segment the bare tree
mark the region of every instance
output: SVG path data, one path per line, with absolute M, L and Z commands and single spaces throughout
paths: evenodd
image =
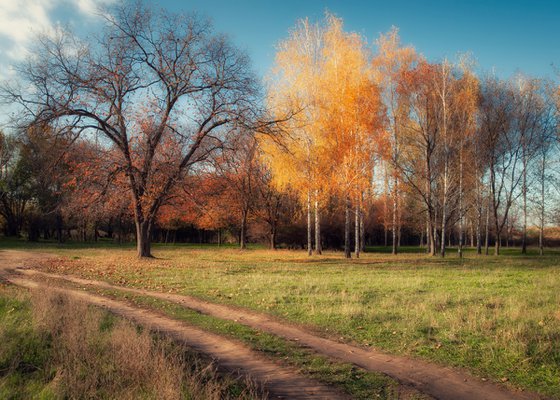
M 409 116 L 403 129 L 406 133 L 402 140 L 403 149 L 398 166 L 405 181 L 420 197 L 426 211 L 426 237 L 430 255 L 435 255 L 437 250 L 437 210 L 435 196 L 436 171 L 438 168 L 437 153 L 440 136 L 439 125 L 439 117 L 438 100 L 433 87 L 434 66 L 423 61 L 414 70 L 407 72 L 401 82 L 400 90 L 406 98 Z
M 518 166 L 522 159 L 522 148 L 518 133 L 512 126 L 513 118 L 514 94 L 510 84 L 493 77 L 489 77 L 484 80 L 481 87 L 480 114 L 480 129 L 479 133 L 482 137 L 483 146 L 488 162 L 488 168 L 490 191 L 490 206 L 494 225 L 495 241 L 495 255 L 499 255 L 502 232 L 507 220 L 509 212 L 514 201 L 520 194 L 516 191 L 522 179 Z
M 419 58 L 412 47 L 401 47 L 397 28 L 392 27 L 390 31 L 381 35 L 377 42 L 379 54 L 373 61 L 373 65 L 378 76 L 378 81 L 382 88 L 382 94 L 387 114 L 387 127 L 390 134 L 390 159 L 387 167 L 391 167 L 392 189 L 392 254 L 398 254 L 398 240 L 397 236 L 400 229 L 398 225 L 400 186 L 399 167 L 401 151 L 402 130 L 406 117 L 402 111 L 402 99 L 398 89 L 403 72 L 410 70 L 417 62 Z
M 233 203 L 238 205 L 239 213 L 239 241 L 240 249 L 244 250 L 247 246 L 247 235 L 249 214 L 253 211 L 258 193 L 258 176 L 260 172 L 257 158 L 258 146 L 257 141 L 250 131 L 244 131 L 238 134 L 228 147 L 219 152 L 213 159 L 214 168 L 216 172 L 230 189 L 235 199 L 232 199 Z
M 229 140 L 236 130 L 232 128 L 253 116 L 257 89 L 247 56 L 232 45 L 226 37 L 214 34 L 209 23 L 194 15 L 172 14 L 138 4 L 116 7 L 105 22 L 105 27 L 100 37 L 83 41 L 60 29 L 54 37 L 40 37 L 36 53 L 18 70 L 24 82 L 20 87 L 6 85 L 3 89 L 4 99 L 22 104 L 25 120 L 51 124 L 60 130 L 77 132 L 94 131 L 106 139 L 105 145 L 116 148 L 115 172 L 126 176 L 136 224 L 138 257 L 151 257 L 150 236 L 158 211 L 169 199 L 176 184 L 198 164 Z
M 539 134 L 544 127 L 542 126 L 545 109 L 545 102 L 540 92 L 541 82 L 536 79 L 530 79 L 522 76 L 518 76 L 515 82 L 515 107 L 514 112 L 515 128 L 518 132 L 521 147 L 522 175 L 521 189 L 523 218 L 521 250 L 522 254 L 526 254 L 527 250 L 527 227 L 528 207 L 527 196 L 530 183 L 528 180 L 530 167 L 537 154 L 537 150 L 538 146 L 537 141 Z
M 538 243 L 540 256 L 544 254 L 545 228 L 547 217 L 547 207 L 548 203 L 547 198 L 550 191 L 550 182 L 554 179 L 551 173 L 551 169 L 552 155 L 555 150 L 556 136 L 558 127 L 557 112 L 557 87 L 551 82 L 543 81 L 540 88 L 539 96 L 542 101 L 540 109 L 538 127 L 535 140 L 536 178 L 539 188 L 539 194 L 536 201 L 537 205 L 539 229 L 539 238 Z

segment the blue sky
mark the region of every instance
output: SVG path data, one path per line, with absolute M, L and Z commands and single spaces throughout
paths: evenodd
M 385 32 L 393 25 L 399 27 L 403 43 L 413 45 L 430 60 L 436 61 L 446 57 L 453 59 L 459 52 L 471 52 L 478 63 L 479 69 L 487 71 L 494 70 L 498 75 L 506 77 L 518 71 L 532 75 L 553 77 L 552 63 L 560 68 L 560 1 L 543 0 L 529 1 L 412 1 L 396 0 L 351 1 L 289 0 L 283 1 L 229 0 L 186 0 L 180 1 L 162 0 L 157 4 L 171 10 L 197 11 L 213 20 L 216 30 L 229 34 L 238 45 L 248 51 L 258 72 L 264 75 L 273 63 L 276 43 L 285 37 L 298 18 L 320 19 L 326 9 L 343 18 L 347 30 L 361 33 L 371 44 L 381 32 Z M 8 65 L 22 59 L 35 31 L 48 31 L 57 23 L 68 24 L 80 31 L 97 29 L 99 19 L 92 12 L 98 4 L 110 4 L 116 0 L 0 0 L 0 77 L 9 75 Z
M 248 0 L 229 1 L 190 0 L 182 3 L 212 17 L 217 29 L 229 33 L 240 46 L 244 46 L 252 56 L 257 71 L 266 71 L 273 62 L 276 43 L 287 35 L 288 29 L 293 26 L 296 20 L 307 16 L 313 19 L 321 18 L 326 9 L 343 18 L 347 30 L 362 33 L 371 44 L 381 32 L 386 32 L 393 25 L 399 27 L 403 43 L 414 45 L 418 51 L 431 60 L 438 60 L 445 57 L 453 58 L 460 52 L 472 52 L 481 70 L 493 70 L 501 76 L 508 76 L 519 70 L 531 75 L 553 76 L 552 63 L 560 67 L 560 1 L 490 1 L 420 1 L 387 0 L 359 1 L 321 1 L 317 0 L 263 1 Z M 162 1 L 162 7 L 177 9 L 175 1 Z

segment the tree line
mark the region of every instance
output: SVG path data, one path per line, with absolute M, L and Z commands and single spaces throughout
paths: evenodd
M 468 238 L 479 254 L 494 244 L 494 253 L 517 232 L 523 253 L 527 249 L 530 226 L 538 226 L 538 245 L 543 252 L 546 228 L 554 224 L 555 166 L 558 159 L 558 84 L 520 74 L 508 79 L 476 73 L 470 57 L 430 62 L 410 46 L 401 45 L 396 27 L 379 37 L 371 49 L 364 37 L 344 30 L 343 20 L 329 13 L 319 23 L 301 19 L 278 46 L 275 62 L 263 88 L 251 69 L 248 57 L 223 35 L 216 34 L 210 24 L 196 15 L 171 14 L 139 4 L 114 7 L 100 36 L 83 40 L 63 30 L 38 39 L 32 56 L 17 68 L 20 81 L 2 85 L 2 98 L 19 105 L 17 135 L 2 135 L 0 154 L 0 209 L 6 235 L 18 235 L 24 230 L 32 241 L 42 234 L 62 241 L 79 231 L 83 240 L 101 231 L 119 240 L 135 237 L 139 257 L 151 256 L 151 240 L 169 241 L 179 232 L 186 238 L 221 242 L 235 238 L 243 249 L 248 239 L 265 241 L 274 249 L 278 243 L 306 248 L 309 254 L 321 254 L 323 247 L 344 249 L 345 257 L 359 256 L 367 243 L 390 243 L 396 255 L 402 241 L 421 243 L 430 254 L 444 256 L 451 240 L 461 256 Z

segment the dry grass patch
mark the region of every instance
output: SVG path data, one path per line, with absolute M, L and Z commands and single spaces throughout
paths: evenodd
M 560 329 L 558 322 L 560 298 L 560 253 L 550 251 L 544 258 L 534 255 L 520 256 L 519 249 L 504 249 L 504 256 L 486 257 L 467 252 L 462 262 L 454 253 L 445 259 L 410 253 L 393 256 L 381 253 L 364 253 L 359 260 L 343 260 L 340 253 L 328 252 L 323 256 L 310 258 L 300 251 L 277 251 L 253 250 L 242 252 L 237 250 L 212 248 L 155 247 L 156 260 L 137 261 L 132 250 L 106 249 L 67 249 L 59 254 L 67 256 L 47 263 L 44 268 L 57 272 L 70 273 L 153 290 L 190 294 L 216 302 L 236 305 L 274 314 L 295 323 L 307 325 L 330 336 L 400 354 L 418 356 L 447 365 L 464 367 L 481 377 L 540 392 L 551 397 L 560 399 Z
M 7 299 L 5 314 L 0 300 L 0 322 L 6 322 L 0 330 L 0 339 L 3 343 L 0 353 L 0 365 L 6 365 L 0 376 L 0 397 L 10 399 L 38 398 L 51 399 L 83 399 L 87 398 L 106 399 L 255 399 L 264 397 L 251 381 L 217 373 L 213 365 L 190 353 L 184 347 L 163 338 L 157 337 L 120 318 L 71 298 L 55 290 L 46 289 L 33 292 L 30 300 L 23 298 Z M 14 303 L 22 314 L 13 325 L 10 321 L 16 309 Z M 25 377 L 29 372 L 36 375 L 31 383 Z M 16 293 L 10 288 L 10 292 L 0 291 L 0 297 Z M 25 332 L 15 330 L 25 324 L 29 325 Z M 29 383 L 33 388 L 22 388 L 21 385 Z

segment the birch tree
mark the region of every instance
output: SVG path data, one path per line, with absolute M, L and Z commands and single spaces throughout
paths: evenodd
M 488 161 L 488 181 L 490 188 L 490 210 L 494 226 L 495 242 L 494 254 L 499 255 L 503 230 L 513 203 L 519 195 L 517 190 L 521 182 L 523 174 L 519 172 L 519 165 L 522 161 L 522 147 L 517 132 L 512 125 L 513 121 L 514 94 L 510 83 L 500 80 L 495 77 L 487 77 L 482 81 L 480 97 L 480 129 L 479 133 L 482 137 L 483 150 Z
M 373 77 L 382 89 L 383 102 L 386 108 L 387 125 L 390 139 L 390 161 L 392 180 L 392 222 L 391 226 L 392 234 L 392 254 L 398 254 L 398 242 L 397 238 L 398 226 L 399 183 L 400 179 L 398 166 L 401 149 L 402 135 L 401 131 L 405 122 L 406 115 L 403 115 L 402 99 L 398 90 L 399 80 L 405 71 L 412 69 L 418 60 L 417 56 L 413 47 L 401 47 L 397 28 L 393 27 L 388 33 L 382 34 L 376 42 L 378 52 L 372 63 Z
M 273 173 L 275 183 L 280 190 L 290 188 L 297 192 L 306 205 L 307 217 L 307 253 L 312 256 L 313 246 L 312 203 L 315 207 L 316 253 L 321 254 L 319 197 L 325 189 L 322 179 L 326 173 L 322 167 L 320 153 L 324 143 L 317 125 L 319 114 L 318 88 L 321 77 L 324 26 L 305 20 L 299 20 L 287 39 L 279 43 L 275 62 L 269 82 L 268 102 L 270 107 L 277 116 L 296 109 L 297 111 L 293 118 L 283 124 L 285 134 L 280 142 L 264 138 L 262 145 L 267 162 Z

